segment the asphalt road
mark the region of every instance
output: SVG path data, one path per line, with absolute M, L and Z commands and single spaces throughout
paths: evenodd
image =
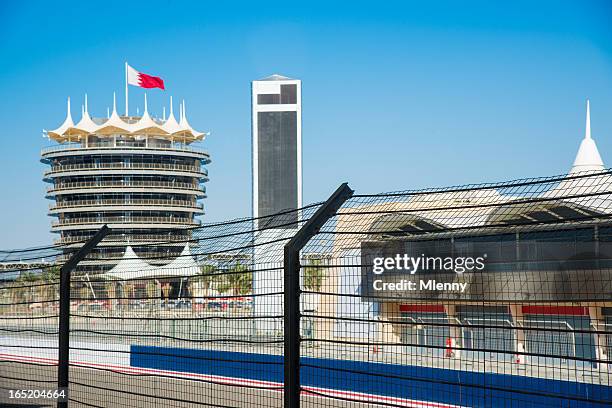
M 71 367 L 70 407 L 94 407 L 141 408 L 164 407 L 190 408 L 197 407 L 234 408 L 281 408 L 283 395 L 280 391 L 261 390 L 236 386 L 226 386 L 188 380 L 152 377 L 133 376 L 99 370 Z M 17 363 L 1 362 L 0 367 L 0 376 L 9 377 L 35 379 L 28 381 L 0 378 L 0 407 L 32 408 L 37 407 L 55 407 L 55 402 L 40 400 L 17 401 L 8 399 L 8 389 L 46 389 L 55 387 L 56 373 L 56 366 L 36 366 Z M 314 396 L 302 396 L 302 408 L 354 408 L 379 407 L 382 405 L 348 402 Z

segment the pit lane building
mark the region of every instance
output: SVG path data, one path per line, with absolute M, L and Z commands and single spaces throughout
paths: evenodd
M 500 351 L 489 361 L 526 362 L 521 352 L 553 356 L 568 356 L 568 360 L 545 357 L 529 357 L 538 364 L 579 364 L 570 359 L 575 356 L 585 361 L 609 361 L 612 354 L 612 336 L 596 332 L 612 330 L 612 274 L 609 261 L 612 257 L 612 224 L 607 216 L 612 214 L 612 180 L 604 165 L 594 140 L 591 136 L 589 107 L 587 102 L 586 130 L 569 175 L 550 182 L 547 188 L 528 200 L 520 196 L 509 195 L 502 186 L 408 195 L 403 200 L 347 208 L 339 215 L 336 230 L 341 238 L 336 240 L 333 257 L 340 260 L 339 267 L 331 269 L 322 286 L 319 314 L 340 319 L 320 319 L 317 330 L 330 338 L 413 345 L 414 356 L 429 356 L 440 364 L 450 345 L 457 348 Z M 420 291 L 374 294 L 367 286 L 362 269 L 353 265 L 364 265 L 364 241 L 387 244 L 396 241 L 414 247 L 418 256 L 423 248 L 435 246 L 459 247 L 461 243 L 488 254 L 491 268 L 482 274 L 434 274 L 429 276 L 440 282 L 463 282 L 468 283 L 466 293 Z M 483 362 L 486 351 L 453 352 L 454 357 Z M 351 213 L 378 213 L 382 215 L 357 223 Z M 388 279 L 417 279 L 409 274 L 400 274 Z M 582 363 L 607 370 L 611 364 Z

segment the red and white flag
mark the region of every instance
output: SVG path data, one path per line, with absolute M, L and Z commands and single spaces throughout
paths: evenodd
M 126 64 L 127 76 L 127 83 L 130 85 L 137 86 L 143 88 L 159 88 L 164 90 L 164 82 L 162 78 L 145 74 L 136 70 L 132 67 Z

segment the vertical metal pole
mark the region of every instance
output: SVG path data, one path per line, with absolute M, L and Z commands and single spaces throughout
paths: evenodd
M 355 192 L 349 188 L 347 183 L 343 183 L 300 229 L 284 247 L 284 408 L 299 408 L 300 404 L 300 294 L 300 266 L 299 255 L 301 250 L 320 229 Z
M 91 251 L 109 232 L 109 228 L 105 225 L 60 268 L 59 299 L 59 344 L 58 367 L 58 388 L 68 391 L 69 383 L 69 351 L 70 297 L 70 277 L 71 273 L 81 260 L 85 258 Z M 57 408 L 68 408 L 67 395 L 66 398 L 57 402 Z
M 128 101 L 128 63 L 126 60 L 125 65 L 125 116 L 127 117 L 129 116 Z
M 299 408 L 300 382 L 299 373 L 300 343 L 300 318 L 299 301 L 300 297 L 299 276 L 299 251 L 287 246 L 284 249 L 284 350 L 284 406 L 287 408 Z

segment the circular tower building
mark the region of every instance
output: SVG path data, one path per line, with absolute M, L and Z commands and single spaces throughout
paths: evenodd
M 67 250 L 80 246 L 105 224 L 113 230 L 79 266 L 78 272 L 93 275 L 107 271 L 119 261 L 128 245 L 140 256 L 154 263 L 166 263 L 180 253 L 191 234 L 190 229 L 201 223 L 195 217 L 204 213 L 201 201 L 206 195 L 203 184 L 208 180 L 206 166 L 211 161 L 208 153 L 195 146 L 206 136 L 190 127 L 185 114 L 184 103 L 180 105 L 179 121 L 174 117 L 171 97 L 169 118 L 160 119 L 149 116 L 146 97 L 143 116 L 118 116 L 114 100 L 112 114 L 107 118 L 93 118 L 89 116 L 86 97 L 80 121 L 75 125 L 72 119 L 69 99 L 66 119 L 60 127 L 47 133 L 49 138 L 58 144 L 42 150 L 42 162 L 50 166 L 44 175 L 44 181 L 48 182 L 47 197 L 52 200 L 48 214 L 57 218 L 52 223 L 51 231 L 60 235 L 56 243 L 66 245 Z

